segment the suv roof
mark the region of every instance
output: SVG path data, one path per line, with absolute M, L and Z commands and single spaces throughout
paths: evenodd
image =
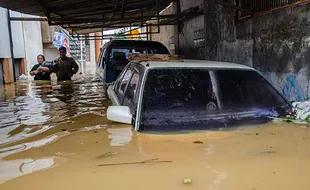
M 239 64 L 224 62 L 209 61 L 201 60 L 186 60 L 186 59 L 182 61 L 145 61 L 137 62 L 140 64 L 145 67 L 149 69 L 154 68 L 220 68 L 235 69 L 239 69 L 254 70 L 253 68 L 243 65 Z

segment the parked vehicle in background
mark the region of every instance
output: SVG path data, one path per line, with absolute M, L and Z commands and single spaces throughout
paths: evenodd
M 123 40 L 112 40 L 104 45 L 101 51 L 99 59 L 97 66 L 97 75 L 102 79 L 104 83 L 110 83 L 115 81 L 128 62 L 128 54 L 131 53 L 157 54 L 169 54 L 168 49 L 162 44 L 158 42 L 150 41 Z
M 126 66 L 115 83 L 108 88 L 108 94 L 114 105 L 108 108 L 107 115 L 108 119 L 114 121 L 133 125 L 136 131 L 165 130 L 195 130 L 217 128 L 223 128 L 247 124 L 255 124 L 270 121 L 270 117 L 286 116 L 291 110 L 291 106 L 287 100 L 253 68 L 242 65 L 230 63 L 205 61 L 186 60 L 169 62 L 159 61 L 132 61 Z

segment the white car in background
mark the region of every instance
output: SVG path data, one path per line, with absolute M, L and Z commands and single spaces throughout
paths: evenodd
M 291 110 L 291 105 L 285 98 L 254 69 L 243 65 L 230 63 L 192 60 L 176 61 L 131 61 L 124 69 L 114 84 L 108 87 L 108 94 L 113 103 L 107 110 L 107 116 L 109 120 L 133 125 L 136 131 L 148 131 L 167 130 L 171 131 L 182 130 L 193 130 L 223 128 L 238 125 L 260 123 L 270 121 L 270 117 L 286 116 Z

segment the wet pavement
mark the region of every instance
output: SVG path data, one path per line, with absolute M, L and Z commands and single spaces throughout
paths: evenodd
M 244 190 L 275 189 L 273 190 L 309 189 L 310 185 L 308 178 L 310 174 L 310 129 L 304 127 L 287 123 L 275 122 L 257 126 L 248 126 L 227 131 L 205 131 L 182 134 L 161 134 L 135 133 L 130 126 L 109 122 L 105 116 L 105 112 L 110 102 L 104 95 L 102 84 L 96 77 L 93 71 L 85 71 L 84 75 L 77 75 L 72 82 L 18 82 L 17 84 L 0 87 L 0 189 L 16 190 L 21 189 L 75 189 L 79 190 L 90 189 L 162 189 L 229 190 L 233 189 Z M 184 179 L 191 179 L 191 183 L 184 184 Z

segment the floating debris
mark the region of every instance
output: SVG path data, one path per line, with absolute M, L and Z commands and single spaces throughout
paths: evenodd
M 133 162 L 127 162 L 117 163 L 101 164 L 95 166 L 110 166 L 121 165 L 125 165 L 140 164 L 145 164 L 160 163 L 172 163 L 172 161 L 167 161 L 163 160 L 165 161 L 158 160 L 158 158 L 154 159 L 152 159 L 143 161 Z
M 276 151 L 263 151 L 261 152 L 248 152 L 249 155 L 259 155 L 272 154 L 276 153 Z
M 195 141 L 192 143 L 197 144 L 205 144 L 201 141 Z
M 117 152 L 107 152 L 97 157 L 97 159 L 104 158 L 105 157 L 112 156 L 117 154 Z M 97 143 L 97 142 L 96 141 L 96 143 Z
M 189 178 L 185 178 L 184 180 L 183 178 L 183 183 L 186 184 L 190 184 L 192 180 Z

